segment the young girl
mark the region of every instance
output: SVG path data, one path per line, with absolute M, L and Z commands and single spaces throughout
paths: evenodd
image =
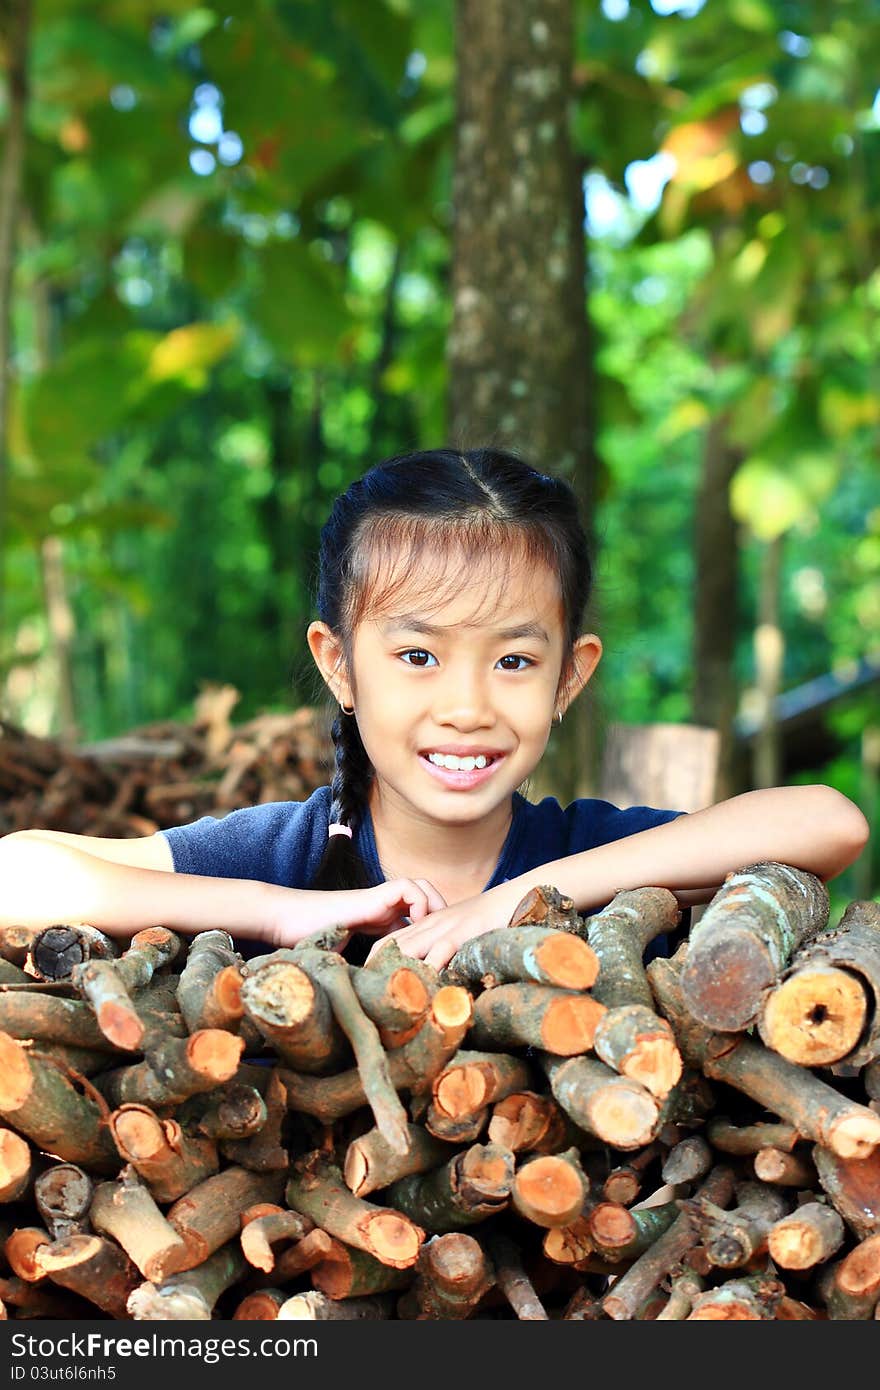
M 37 925 L 82 920 L 121 936 L 157 922 L 184 933 L 222 926 L 234 934 L 244 955 L 293 943 L 320 927 L 338 923 L 379 938 L 392 931 L 402 949 L 441 968 L 467 938 L 506 924 L 520 900 L 535 884 L 554 884 L 583 912 L 601 909 L 621 889 L 657 884 L 673 891 L 683 907 L 711 899 L 728 872 L 760 860 L 782 861 L 829 880 L 851 864 L 867 841 L 868 823 L 853 802 L 825 784 L 751 791 L 691 815 L 640 806 L 621 810 L 602 800 L 580 799 L 563 808 L 550 796 L 533 805 L 518 790 L 538 765 L 553 725 L 592 677 L 602 652 L 600 637 L 579 631 L 591 586 L 591 568 L 574 494 L 566 483 L 496 449 L 438 450 L 402 456 L 375 466 L 336 500 L 321 535 L 318 613 L 306 632 L 311 653 L 340 710 L 331 730 L 337 757 L 332 782 L 301 802 L 270 803 L 125 841 L 38 830 L 17 832 L 0 840 L 0 922 Z

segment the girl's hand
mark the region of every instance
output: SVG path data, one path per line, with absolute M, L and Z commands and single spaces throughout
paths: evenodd
M 429 914 L 446 908 L 446 901 L 436 888 L 426 879 L 397 878 L 367 889 L 353 890 L 300 892 L 277 913 L 273 935 L 276 945 L 281 947 L 295 944 L 305 936 L 329 926 L 338 925 L 369 934 L 380 936 L 393 929 L 403 927 L 408 919 L 413 923 L 419 922 Z
M 434 910 L 422 920 L 389 933 L 404 953 L 424 961 L 438 969 L 445 967 L 464 942 L 489 930 L 507 925 L 510 915 L 509 905 L 500 898 L 494 898 L 490 891 L 439 910 Z M 368 960 L 381 951 L 383 943 L 379 941 L 372 947 Z

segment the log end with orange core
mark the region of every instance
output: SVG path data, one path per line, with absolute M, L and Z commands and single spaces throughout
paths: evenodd
M 868 1002 L 863 983 L 850 971 L 816 963 L 798 970 L 771 992 L 765 1003 L 759 1030 L 764 1043 L 789 1061 L 806 1066 L 828 1065 L 845 1057 L 856 1047 L 864 1030 L 868 1013 Z
M 514 1178 L 512 1197 L 515 1208 L 534 1223 L 545 1228 L 567 1226 L 579 1216 L 582 1210 L 586 1193 L 584 1180 L 574 1167 L 562 1157 L 547 1155 L 533 1160 L 523 1165 Z
M 561 987 L 579 990 L 589 989 L 595 982 L 599 973 L 599 960 L 594 950 L 582 939 L 571 933 L 559 932 L 549 936 L 535 949 L 535 959 L 544 978 L 549 982 Z
M 594 1133 L 612 1146 L 626 1150 L 642 1147 L 653 1138 L 659 1115 L 657 1099 L 640 1084 L 622 1076 L 603 1086 L 592 1095 L 589 1102 L 589 1120 Z
M 604 1006 L 587 994 L 562 996 L 551 1001 L 544 1014 L 541 1026 L 541 1039 L 543 1048 L 549 1053 L 559 1056 L 573 1056 L 582 1054 L 592 1048 L 596 1030 L 607 1011 Z
M 407 1218 L 390 1209 L 383 1209 L 371 1215 L 365 1225 L 371 1254 L 382 1263 L 398 1269 L 404 1269 L 414 1265 L 425 1237 L 425 1232 Z
M 244 1039 L 221 1029 L 204 1029 L 192 1034 L 186 1043 L 187 1060 L 195 1072 L 220 1082 L 228 1081 L 235 1073 L 244 1047 Z
M 19 1041 L 0 1031 L 0 1113 L 14 1112 L 26 1103 L 32 1092 L 33 1080 L 26 1048 Z
M 136 1051 L 141 1048 L 144 1035 L 144 1025 L 132 1006 L 121 1001 L 111 999 L 99 1004 L 96 1013 L 99 1026 L 104 1036 L 118 1048 L 129 1051 Z

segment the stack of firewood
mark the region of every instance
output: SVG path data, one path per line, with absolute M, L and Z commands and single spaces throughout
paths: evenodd
M 245 723 L 232 726 L 229 715 L 240 694 L 231 685 L 206 689 L 196 700 L 193 722 L 161 721 L 97 743 L 69 748 L 54 740 L 37 737 L 0 720 L 0 834 L 33 827 L 104 837 L 139 837 L 207 815 L 222 815 L 235 808 L 283 800 L 302 800 L 328 781 L 333 759 L 326 718 L 318 709 L 307 705 L 288 713 L 264 713 Z
M 466 944 L 443 973 L 404 955 L 391 940 L 366 966 L 345 962 L 342 928 L 244 963 L 225 932 L 207 931 L 187 943 L 161 927 L 137 933 L 125 950 L 85 924 L 0 932 L 0 1193 L 5 1221 L 0 1298 L 9 1318 L 179 1319 L 869 1319 L 880 1296 L 880 903 L 854 901 L 831 930 L 827 889 L 815 876 L 767 862 L 730 875 L 676 955 L 641 964 L 648 943 L 675 930 L 681 914 L 673 894 L 657 887 L 621 892 L 605 910 L 585 919 L 552 886 L 532 889 L 509 922 Z

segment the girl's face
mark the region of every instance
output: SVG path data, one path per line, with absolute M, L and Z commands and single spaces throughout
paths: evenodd
M 393 610 L 366 617 L 355 630 L 353 646 L 353 682 L 336 678 L 328 682 L 341 702 L 355 708 L 361 739 L 376 773 L 377 795 L 389 796 L 421 818 L 453 825 L 479 820 L 506 801 L 541 761 L 556 710 L 564 710 L 593 672 L 601 654 L 601 641 L 590 633 L 578 639 L 571 679 L 560 689 L 564 644 L 563 613 L 556 576 L 547 568 L 488 564 L 459 595 L 443 600 L 441 574 L 435 587 L 426 575 L 394 597 Z M 488 760 L 486 767 L 445 768 L 436 762 L 450 755 Z M 309 643 L 326 676 L 312 632 L 324 624 L 311 624 Z

